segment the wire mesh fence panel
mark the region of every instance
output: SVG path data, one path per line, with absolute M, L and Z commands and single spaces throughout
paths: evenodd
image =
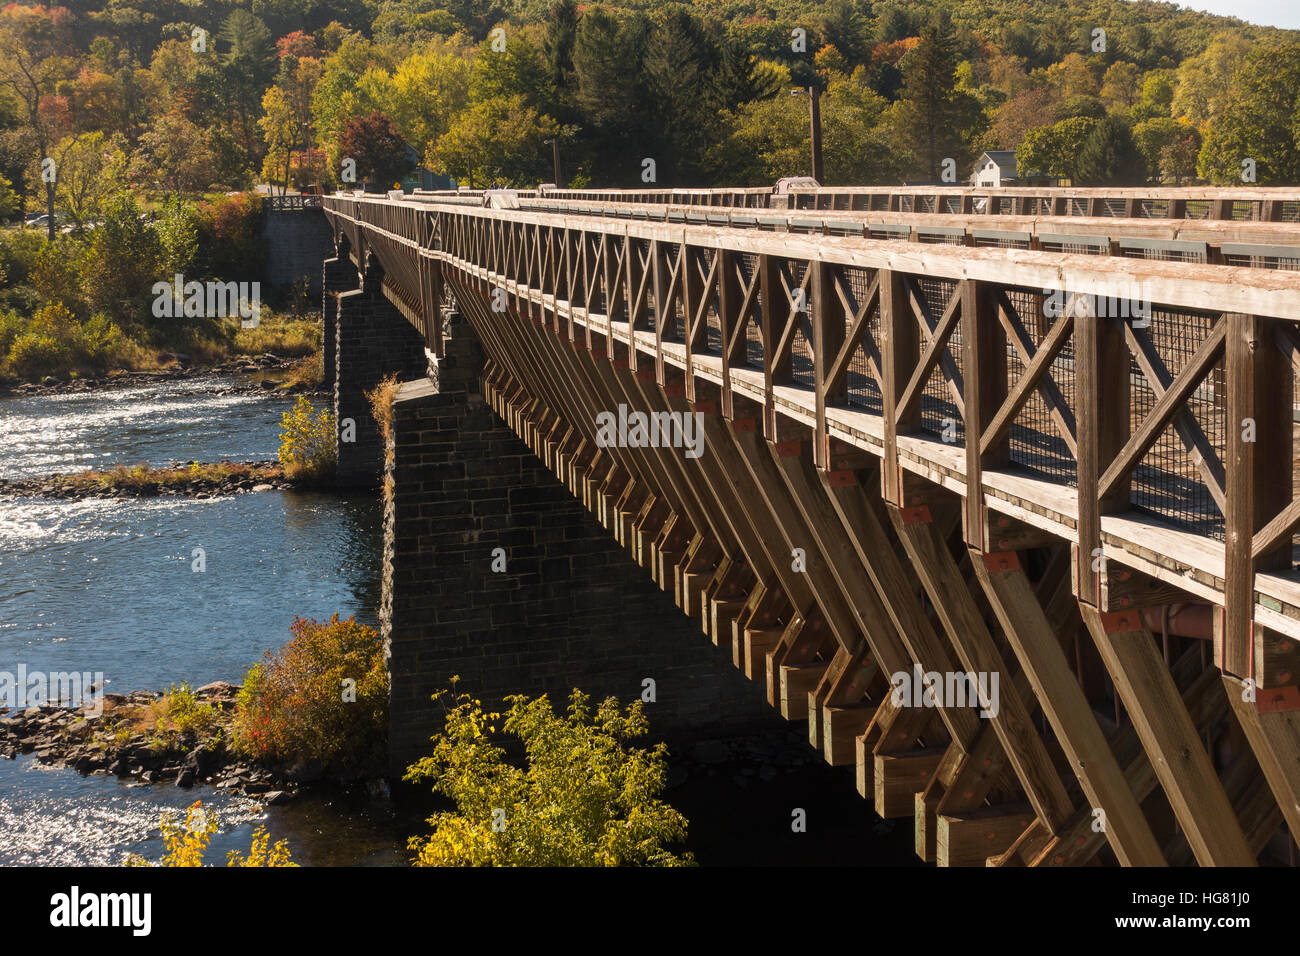
M 812 348 L 812 330 L 807 311 L 801 311 L 797 317 L 797 323 L 793 337 L 792 360 L 792 377 L 795 384 L 809 388 L 814 387 L 814 354 Z
M 1008 443 L 1011 462 L 1039 478 L 1067 485 L 1077 484 L 1077 464 L 1048 405 L 1039 390 L 1035 390 L 1017 415 L 1009 432 Z M 1009 289 L 1007 295 L 1032 345 L 1031 359 L 1056 319 L 1045 314 L 1045 297 L 1037 291 L 1026 289 Z M 1067 341 L 1052 363 L 1044 379 L 1055 387 L 1071 413 L 1075 410 L 1075 367 L 1072 341 Z M 1007 342 L 1008 390 L 1014 387 L 1024 373 L 1024 363 L 1013 343 Z
M 744 357 L 745 364 L 754 367 L 763 368 L 764 352 L 762 337 L 762 319 L 765 306 L 760 286 L 756 284 L 753 290 L 752 297 L 753 306 L 745 327 L 745 335 L 746 343 Z M 744 254 L 737 258 L 746 288 L 754 281 L 760 258 L 754 254 Z
M 955 233 L 943 233 L 918 231 L 916 241 L 927 244 L 958 245 L 964 245 L 964 235 Z
M 964 440 L 964 424 L 952 394 L 942 360 L 931 372 L 920 400 L 921 426 L 946 440 L 961 444 Z M 927 278 L 918 280 L 922 297 L 933 320 L 937 322 L 958 286 L 955 280 Z M 945 351 L 959 375 L 962 367 L 962 335 L 961 324 L 957 322 L 948 340 Z
M 1133 471 L 1132 504 L 1156 515 L 1178 527 L 1222 540 L 1224 536 L 1224 517 L 1176 427 L 1168 426 Z M 1215 314 L 1155 309 L 1151 317 L 1151 337 L 1155 350 L 1174 379 L 1184 368 L 1217 319 Z M 1221 359 L 1189 398 L 1185 405 L 1222 462 L 1226 443 L 1226 390 Z M 1130 365 L 1132 429 L 1140 427 L 1157 401 L 1156 394 L 1134 360 Z
M 1258 255 L 1252 255 L 1236 253 L 1226 253 L 1223 257 L 1225 265 L 1239 266 L 1260 269 L 1268 269 L 1292 271 L 1300 270 L 1300 249 L 1297 249 L 1296 256 Z
M 1101 255 L 1109 253 L 1107 247 L 1099 244 L 1088 242 L 1075 242 L 1055 240 L 1042 240 L 1041 245 L 1041 251 L 1073 254 L 1092 255 Z
M 1029 249 L 1031 244 L 1029 239 L 1010 236 L 996 236 L 982 235 L 974 237 L 974 243 L 975 247 L 989 248 Z
M 1149 260 L 1188 263 L 1205 263 L 1207 259 L 1206 252 L 1172 248 L 1161 248 L 1153 245 L 1139 247 L 1125 246 L 1121 248 L 1121 257 Z

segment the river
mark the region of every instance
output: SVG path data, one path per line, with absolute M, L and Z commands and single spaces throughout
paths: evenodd
M 102 672 L 108 691 L 157 690 L 186 680 L 194 687 L 220 678 L 238 683 L 250 664 L 285 641 L 294 615 L 322 618 L 336 612 L 376 623 L 381 511 L 376 498 L 265 491 L 206 499 L 170 498 L 0 501 L 0 670 Z M 398 863 L 401 843 L 385 802 L 347 796 L 310 798 L 274 809 L 205 788 L 131 785 L 106 776 L 82 777 L 69 769 L 45 769 L 25 756 L 0 763 L 0 864 L 119 863 L 126 853 L 160 855 L 159 813 L 201 800 L 220 820 L 211 858 L 220 861 L 227 849 L 246 849 L 255 822 L 289 840 L 302 863 Z M 0 477 L 16 478 L 124 464 L 274 459 L 279 443 L 279 416 L 291 402 L 264 392 L 232 392 L 229 379 L 195 378 L 99 391 L 0 399 Z M 193 571 L 195 549 L 203 549 L 205 571 Z
M 219 679 L 239 683 L 250 663 L 286 640 L 293 616 L 327 617 L 335 611 L 374 625 L 381 551 L 380 507 L 377 497 L 271 491 L 200 499 L 177 497 L 84 500 L 0 499 L 0 670 L 103 672 L 108 691 L 160 690 L 185 680 L 195 687 Z M 414 808 L 397 813 L 384 793 L 313 793 L 273 808 L 203 786 L 187 790 L 39 766 L 30 755 L 0 762 L 0 865 L 116 864 L 132 853 L 155 859 L 163 853 L 159 816 L 199 800 L 219 821 L 207 861 L 222 863 L 228 850 L 246 851 L 256 824 L 290 843 L 295 861 L 308 865 L 395 865 L 406 861 L 406 836 L 426 829 Z M 687 746 L 674 753 L 667 798 L 690 820 L 690 846 L 702 864 L 915 863 L 909 827 L 878 820 L 854 790 L 852 768 L 829 768 L 807 745 L 802 726 L 772 716 L 729 745 L 735 756 L 725 764 L 696 760 Z M 0 398 L 0 478 L 28 477 L 122 464 L 271 459 L 277 454 L 280 416 L 290 401 L 262 391 L 232 391 L 228 378 L 193 379 L 77 394 Z M 795 807 L 808 817 L 807 830 L 793 832 L 790 821 Z M 205 571 L 193 571 L 195 549 L 203 550 Z

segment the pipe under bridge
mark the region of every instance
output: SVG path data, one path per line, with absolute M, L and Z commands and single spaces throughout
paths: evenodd
M 325 266 L 327 349 L 339 416 L 367 432 L 360 392 L 387 373 L 404 377 L 389 435 L 339 444 L 341 474 L 388 484 L 383 624 L 390 637 L 395 727 L 408 718 L 423 729 L 429 672 L 474 667 L 488 635 L 511 631 L 505 666 L 527 663 L 535 633 L 565 627 L 552 604 L 478 562 L 486 542 L 513 562 L 511 534 L 549 520 L 530 511 L 528 464 L 514 463 L 513 434 L 595 518 L 624 560 L 631 557 L 788 720 L 807 720 L 809 740 L 833 764 L 856 768 L 858 788 L 882 817 L 913 817 L 918 855 L 944 865 L 1238 865 L 1293 861 L 1300 818 L 1300 592 L 1294 426 L 1300 334 L 1300 189 L 997 190 L 875 187 L 869 189 L 565 191 L 324 197 L 340 255 Z M 576 644 L 526 673 L 565 680 L 578 668 Z M 550 545 L 533 536 L 524 570 L 544 579 Z M 604 556 L 584 578 L 569 590 L 599 585 Z M 474 566 L 447 565 L 453 551 Z

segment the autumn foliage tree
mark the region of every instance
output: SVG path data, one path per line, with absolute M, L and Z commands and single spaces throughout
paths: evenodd
M 406 143 L 393 121 L 383 113 L 376 110 L 365 116 L 352 116 L 345 124 L 340 142 L 341 151 L 344 162 L 349 158 L 355 161 L 357 175 L 362 177 L 368 188 L 394 183 L 409 170 L 410 164 L 406 157 Z

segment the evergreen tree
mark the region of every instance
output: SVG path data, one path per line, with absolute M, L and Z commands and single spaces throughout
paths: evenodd
M 897 114 L 899 136 L 911 151 L 916 169 L 931 181 L 940 181 L 944 158 L 956 159 L 959 170 L 968 163 L 972 138 L 983 130 L 986 120 L 977 98 L 967 90 L 957 88 L 957 58 L 951 20 L 942 12 L 921 34 L 920 42 L 903 60 L 904 87 Z
M 1080 186 L 1137 186 L 1145 183 L 1149 173 L 1146 161 L 1134 138 L 1129 126 L 1117 116 L 1109 115 L 1097 121 L 1083 142 L 1075 166 L 1075 175 Z

